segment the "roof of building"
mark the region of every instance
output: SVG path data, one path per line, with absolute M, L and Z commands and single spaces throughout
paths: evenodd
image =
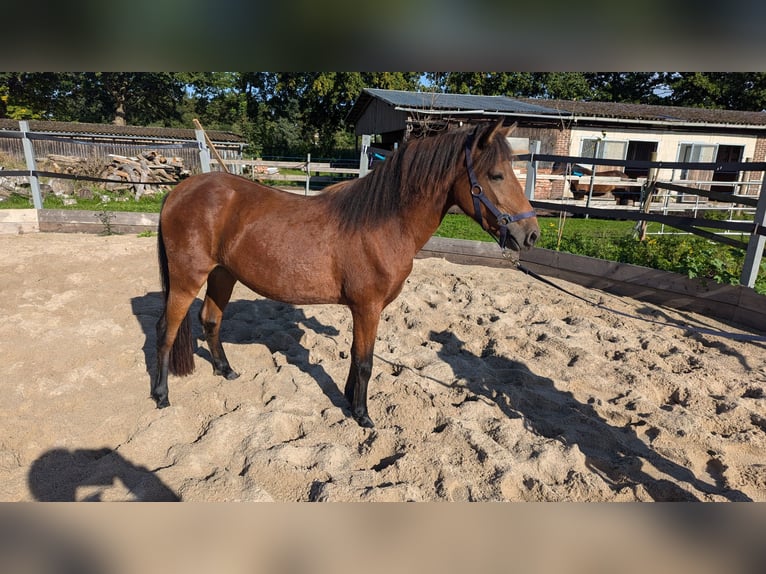
M 721 124 L 730 124 L 758 126 L 766 126 L 766 112 L 761 112 L 674 106 L 609 102 L 558 100 L 551 99 L 519 98 L 520 101 L 531 103 L 570 115 L 578 117 L 587 116 L 608 119 L 624 119 L 669 122 L 679 122 Z
M 436 110 L 445 112 L 468 111 L 522 114 L 551 114 L 555 113 L 548 108 L 531 101 L 524 101 L 503 96 L 491 96 L 454 94 L 435 92 L 413 92 L 397 90 L 377 89 L 366 88 L 362 92 L 349 113 L 348 120 L 352 123 L 356 122 L 373 99 L 379 99 L 394 107 L 417 110 Z
M 96 136 L 111 137 L 129 137 L 168 140 L 196 140 L 195 129 L 130 126 L 119 126 L 111 124 L 104 124 L 34 120 L 28 121 L 30 131 L 66 135 Z M 213 130 L 205 130 L 211 141 L 218 143 L 237 144 L 246 144 L 246 139 L 240 135 L 225 131 Z M 19 130 L 19 124 L 17 120 L 7 119 L 0 119 L 0 130 Z
M 565 100 L 534 98 L 512 98 L 505 96 L 490 96 L 374 89 L 365 89 L 355 103 L 347 118 L 353 124 L 360 118 L 371 101 L 376 98 L 396 108 L 447 113 L 474 111 L 481 113 L 506 113 L 511 115 L 547 116 L 573 118 L 591 118 L 597 120 L 619 120 L 642 121 L 648 123 L 687 123 L 691 124 L 732 125 L 747 127 L 766 126 L 766 112 L 760 112 L 627 103 Z

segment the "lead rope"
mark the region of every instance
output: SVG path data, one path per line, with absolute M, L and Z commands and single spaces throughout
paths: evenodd
M 545 278 L 534 272 L 517 261 L 516 266 L 517 269 L 525 274 L 530 276 L 571 296 L 597 307 L 602 307 L 602 305 L 593 301 L 576 294 Z
M 598 303 L 574 293 L 547 279 L 532 271 L 517 261 L 516 268 L 520 271 L 564 293 L 587 303 L 592 306 L 609 312 L 614 314 L 628 318 L 667 327 L 683 329 L 689 332 L 704 335 L 711 335 L 740 341 L 751 342 L 762 342 L 766 341 L 766 336 L 752 334 L 732 333 L 714 329 L 694 326 L 687 324 L 681 324 L 675 325 L 670 323 L 653 320 L 626 312 L 617 310 L 600 303 Z
M 532 211 L 524 212 L 513 216 L 500 212 L 484 194 L 483 190 L 476 177 L 473 167 L 471 153 L 475 132 L 468 136 L 465 147 L 465 159 L 473 200 L 474 212 L 473 216 L 480 226 L 492 236 L 499 244 L 504 258 L 511 259 L 515 253 L 511 250 L 507 249 L 505 245 L 509 231 L 507 225 L 513 222 L 537 215 Z M 766 341 L 766 336 L 729 333 L 712 329 L 696 327 L 689 325 L 674 325 L 648 319 L 611 308 L 576 294 L 547 279 L 532 271 L 516 259 L 516 269 L 566 294 L 596 307 L 622 316 L 668 327 L 682 328 L 692 332 L 746 341 Z M 497 219 L 500 230 L 500 236 L 498 239 L 485 227 L 480 206 L 481 202 Z M 473 192 L 478 189 L 478 193 Z

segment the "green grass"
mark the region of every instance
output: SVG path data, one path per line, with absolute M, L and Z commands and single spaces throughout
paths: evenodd
M 142 196 L 137 202 L 132 196 L 111 192 L 94 190 L 95 195 L 93 199 L 78 198 L 74 205 L 65 205 L 63 199 L 50 194 L 43 200 L 43 209 L 63 209 L 101 211 L 106 207 L 109 211 L 152 213 L 159 213 L 161 207 L 163 194 L 148 195 Z M 0 203 L 0 209 L 25 209 L 33 207 L 32 200 L 28 197 L 17 194 L 13 194 Z M 102 202 L 102 196 L 107 197 L 109 202 Z
M 744 250 L 713 242 L 698 236 L 686 234 L 651 235 L 644 241 L 638 241 L 632 233 L 636 222 L 574 218 L 568 218 L 562 221 L 555 217 L 542 217 L 538 219 L 542 234 L 536 246 L 550 249 L 607 260 L 633 264 L 682 274 L 692 278 L 699 278 L 726 284 L 738 284 L 744 259 Z M 447 215 L 435 235 L 452 238 L 485 241 L 494 241 L 475 221 L 464 215 Z M 761 264 L 754 289 L 757 293 L 766 294 L 766 258 Z M 659 224 L 649 223 L 647 228 L 650 233 L 659 229 Z
M 568 236 L 584 233 L 598 237 L 617 237 L 632 233 L 635 222 L 624 221 L 601 220 L 578 218 L 567 218 L 564 223 L 564 232 Z M 443 237 L 491 242 L 495 240 L 477 224 L 473 219 L 461 214 L 448 214 L 444 219 L 434 235 Z M 538 222 L 541 229 L 540 247 L 555 248 L 560 223 L 558 217 L 539 217 Z M 659 224 L 650 224 L 649 231 L 659 229 Z

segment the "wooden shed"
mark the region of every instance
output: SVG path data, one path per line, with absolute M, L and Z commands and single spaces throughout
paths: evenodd
M 168 149 L 167 155 L 181 156 L 185 165 L 193 169 L 199 166 L 199 153 L 195 148 L 196 134 L 194 129 L 130 126 L 119 126 L 108 124 L 28 120 L 29 132 L 54 138 L 34 140 L 35 156 L 42 157 L 51 154 L 86 157 L 110 154 L 131 156 L 148 149 Z M 243 150 L 247 142 L 244 137 L 230 132 L 209 129 L 206 133 L 223 159 L 241 159 Z M 18 120 L 0 119 L 0 153 L 23 160 L 24 156 L 21 141 L 17 136 L 21 126 Z
M 377 135 L 375 144 L 388 149 L 399 143 L 428 132 L 441 130 L 468 123 L 504 117 L 518 119 L 520 127 L 534 125 L 556 125 L 555 112 L 534 102 L 527 102 L 502 96 L 481 96 L 427 92 L 413 92 L 378 89 L 365 89 L 353 106 L 347 118 L 355 127 L 355 135 Z

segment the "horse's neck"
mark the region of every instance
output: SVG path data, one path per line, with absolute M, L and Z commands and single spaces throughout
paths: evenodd
M 448 191 L 444 193 L 435 193 L 427 198 L 425 193 L 423 200 L 416 203 L 401 213 L 399 222 L 402 236 L 411 240 L 415 253 L 423 247 L 437 229 L 448 210 L 455 203 L 450 201 L 451 195 Z

